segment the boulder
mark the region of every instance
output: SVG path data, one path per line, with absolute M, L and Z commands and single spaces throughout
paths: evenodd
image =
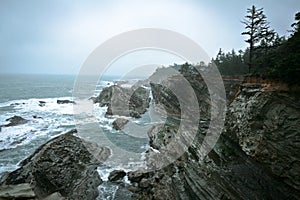
M 112 171 L 109 175 L 108 180 L 112 182 L 118 181 L 122 179 L 126 176 L 126 172 L 123 170 L 116 170 Z
M 30 156 L 20 163 L 20 168 L 4 176 L 0 182 L 1 185 L 17 185 L 23 183 L 30 183 L 32 186 L 35 193 L 39 199 L 43 198 L 52 194 L 58 192 L 64 197 L 72 199 L 95 199 L 98 195 L 98 185 L 102 183 L 102 181 L 97 171 L 97 167 L 108 158 L 110 154 L 110 150 L 104 147 L 100 147 L 94 144 L 84 141 L 73 135 L 76 131 L 76 129 L 52 139 L 41 146 Z M 97 158 L 92 154 L 90 152 L 88 148 L 90 148 L 98 153 Z
M 122 118 L 117 118 L 112 124 L 114 129 L 117 130 L 122 130 L 124 127 L 129 121 L 129 120 Z

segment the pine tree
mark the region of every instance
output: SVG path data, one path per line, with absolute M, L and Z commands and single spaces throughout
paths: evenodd
M 244 21 L 241 22 L 245 25 L 246 32 L 242 32 L 242 35 L 248 35 L 249 37 L 245 42 L 249 43 L 249 63 L 248 61 L 249 69 L 249 73 L 250 73 L 253 67 L 254 53 L 255 49 L 255 45 L 264 41 L 264 43 L 269 42 L 273 39 L 275 33 L 273 30 L 269 30 L 269 23 L 267 20 L 262 8 L 257 9 L 253 4 L 252 8 L 248 8 L 247 11 L 248 14 L 245 17 Z

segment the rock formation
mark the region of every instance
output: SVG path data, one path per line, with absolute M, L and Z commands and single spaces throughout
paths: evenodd
M 20 125 L 24 124 L 28 122 L 29 121 L 19 116 L 14 116 L 5 120 L 9 122 L 9 123 L 5 125 L 0 126 L 1 127 L 7 127 Z
M 20 163 L 20 168 L 3 176 L 1 182 L 2 187 L 22 184 L 26 183 L 30 184 L 33 189 L 34 193 L 38 199 L 44 198 L 50 195 L 56 196 L 60 195 L 67 198 L 74 199 L 95 199 L 98 195 L 97 186 L 102 182 L 100 177 L 96 170 L 99 165 L 108 157 L 110 153 L 109 149 L 103 147 L 96 147 L 94 144 L 90 144 L 85 142 L 73 135 L 77 131 L 74 130 L 54 138 L 38 148 L 33 154 Z M 97 148 L 98 152 L 97 158 L 88 151 L 87 146 L 92 146 L 93 150 Z
M 117 118 L 112 124 L 114 129 L 117 130 L 122 130 L 124 127 L 129 121 L 129 120 L 122 118 Z
M 238 93 L 226 95 L 233 99 L 228 102 L 228 107 L 225 127 L 217 143 L 209 154 L 202 158 L 200 149 L 208 127 L 208 123 L 200 123 L 197 136 L 184 154 L 165 168 L 153 171 L 141 170 L 129 173 L 128 177 L 132 184 L 128 189 L 134 193 L 134 199 L 214 199 L 300 199 L 300 147 L 299 143 L 300 117 L 299 94 L 288 92 L 266 91 L 260 86 L 247 86 L 243 84 L 239 87 L 233 87 Z M 163 150 L 177 133 L 178 123 L 169 123 L 154 126 L 148 134 L 150 138 L 150 146 L 158 151 Z M 162 87 L 151 84 L 154 100 L 164 105 L 169 117 L 177 118 L 180 108 L 177 101 L 169 101 L 170 91 Z M 193 88 L 198 88 L 197 96 L 202 102 L 198 104 L 203 106 L 200 110 L 204 113 L 208 111 L 207 105 L 209 97 L 205 89 L 201 90 L 202 80 L 194 78 L 190 82 Z M 148 158 L 154 151 L 148 151 Z M 204 119 L 208 116 L 204 115 Z
M 100 106 L 108 106 L 106 114 L 111 115 L 130 116 L 136 118 L 140 118 L 142 113 L 143 115 L 149 106 L 149 92 L 146 88 L 140 87 L 124 88 L 117 85 L 114 85 L 103 89 L 99 96 L 94 99 L 94 103 L 99 103 Z

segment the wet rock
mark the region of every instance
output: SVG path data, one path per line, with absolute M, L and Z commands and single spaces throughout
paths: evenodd
M 35 115 L 31 116 L 35 119 L 44 119 L 41 117 L 39 117 Z
M 124 127 L 129 121 L 129 120 L 122 118 L 117 118 L 112 124 L 114 129 L 117 130 L 122 130 Z
M 126 172 L 122 170 L 116 170 L 112 171 L 109 175 L 108 180 L 112 182 L 114 182 L 118 181 L 122 179 L 126 176 Z
M 151 174 L 151 172 L 146 171 L 148 170 L 142 169 L 138 169 L 140 170 L 128 172 L 127 174 L 128 176 L 128 180 L 129 180 L 133 183 L 138 183 L 144 178 L 148 178 Z
M 33 154 L 20 163 L 20 168 L 2 177 L 1 185 L 15 185 L 23 183 L 29 183 L 31 184 L 36 195 L 40 199 L 50 195 L 53 193 L 58 192 L 64 197 L 75 199 L 95 199 L 98 195 L 98 185 L 102 182 L 97 170 L 97 166 L 106 160 L 110 154 L 110 150 L 82 140 L 73 135 L 77 131 L 72 129 L 72 131 L 54 138 L 38 148 Z M 97 152 L 97 154 L 92 154 L 89 152 Z
M 39 101 L 39 106 L 44 107 L 46 103 L 45 101 Z
M 149 92 L 146 88 L 140 87 L 124 88 L 117 85 L 114 85 L 103 89 L 99 95 L 94 101 L 94 103 L 99 103 L 100 106 L 108 106 L 107 110 L 106 115 L 113 115 L 128 116 L 136 118 L 140 118 L 142 114 L 144 114 L 149 106 Z
M 19 116 L 14 116 L 5 120 L 9 122 L 9 123 L 5 125 L 2 126 L 7 127 L 8 127 L 20 125 L 24 124 L 28 122 L 29 121 Z
M 71 100 L 57 100 L 57 104 L 75 104 L 75 102 Z
M 6 200 L 21 199 L 35 199 L 36 195 L 33 190 L 32 186 L 28 183 L 21 183 L 23 184 L 11 185 L 4 185 L 0 186 L 0 199 Z

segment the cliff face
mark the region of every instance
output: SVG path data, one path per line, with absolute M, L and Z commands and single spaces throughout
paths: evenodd
M 197 137 L 184 155 L 166 167 L 154 172 L 142 173 L 138 171 L 132 173 L 137 175 L 131 181 L 134 187 L 130 188 L 134 193 L 134 199 L 262 199 L 300 199 L 299 183 L 300 179 L 300 117 L 299 96 L 287 92 L 265 91 L 259 86 L 246 86 L 234 87 L 239 92 L 234 95 L 230 93 L 233 84 L 227 84 L 227 96 L 233 98 L 229 102 L 224 130 L 214 148 L 204 159 L 200 158 L 200 149 L 207 127 L 206 123 L 200 123 Z M 151 146 L 158 150 L 163 148 L 168 144 L 168 140 L 178 131 L 174 125 L 158 125 L 149 132 Z M 169 111 L 178 108 L 176 101 L 168 101 L 168 91 L 164 90 L 153 95 L 155 100 L 161 103 L 168 102 L 167 106 L 171 117 L 173 113 L 180 113 L 180 110 Z M 202 79 L 194 79 L 190 82 L 194 88 L 198 88 L 197 95 L 198 99 L 207 99 L 207 93 L 199 90 Z M 200 102 L 200 106 L 204 104 L 203 111 L 207 110 L 207 105 Z M 151 150 L 147 153 L 151 155 Z

